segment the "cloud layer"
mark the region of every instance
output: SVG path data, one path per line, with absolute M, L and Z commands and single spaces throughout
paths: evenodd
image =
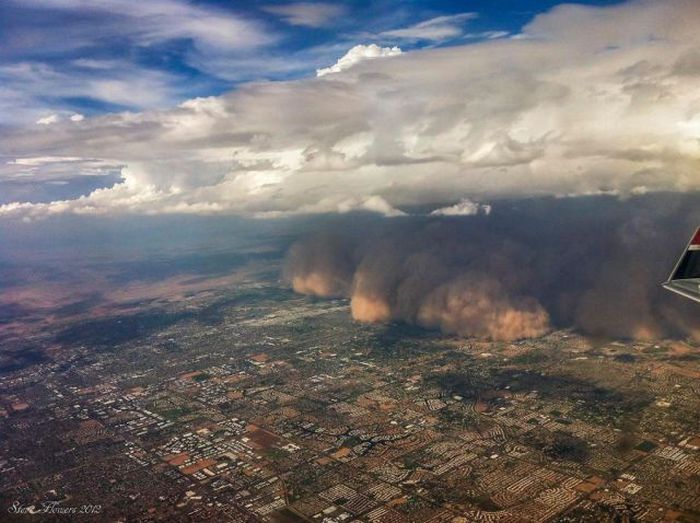
M 228 10 L 186 0 L 153 0 L 146 2 L 127 0 L 8 0 L 0 6 L 0 31 L 3 35 L 3 45 L 0 51 L 0 123 L 6 124 L 50 118 L 58 109 L 84 105 L 88 108 L 105 106 L 113 110 L 126 109 L 136 110 L 170 107 L 186 93 L 197 92 L 191 73 L 189 85 L 183 85 L 182 69 L 196 67 L 203 56 L 238 58 L 241 53 L 273 44 L 279 37 L 261 22 Z M 179 64 L 180 71 L 157 66 L 163 63 L 173 62 L 178 52 L 182 52 L 184 64 Z
M 342 15 L 346 9 L 343 6 L 326 3 L 300 2 L 280 5 L 272 5 L 262 8 L 266 11 L 278 15 L 289 24 L 310 27 L 321 27 L 327 24 L 335 17 Z
M 111 173 L 115 165 L 121 166 L 123 182 L 79 199 L 40 204 L 18 202 L 0 207 L 0 214 L 38 217 L 58 213 L 232 213 L 261 216 L 342 211 L 369 205 L 386 214 L 399 214 L 405 206 L 470 198 L 479 200 L 525 195 L 636 194 L 658 190 L 685 191 L 700 189 L 700 32 L 700 10 L 695 0 L 639 1 L 603 8 L 564 5 L 535 18 L 517 37 L 448 48 L 406 52 L 396 57 L 360 61 L 331 75 L 295 81 L 252 83 L 223 96 L 189 100 L 174 109 L 109 115 L 74 122 L 66 118 L 25 131 L 0 131 L 0 177 L 5 180 L 27 175 L 17 158 L 69 157 L 73 170 L 79 165 L 75 158 L 104 162 Z M 49 179 L 67 166 L 55 161 L 32 170 L 35 180 Z
M 477 13 L 470 12 L 453 15 L 441 16 L 429 19 L 404 28 L 391 30 L 380 33 L 380 37 L 387 38 L 413 40 L 441 41 L 462 36 L 463 32 L 462 27 L 467 21 L 477 18 Z
M 341 296 L 350 298 L 352 316 L 359 321 L 377 323 L 401 321 L 456 334 L 498 340 L 510 340 L 540 336 L 551 329 L 572 327 L 591 335 L 649 340 L 669 336 L 700 338 L 700 318 L 696 305 L 660 288 L 700 218 L 700 196 L 663 195 L 635 197 L 622 203 L 611 197 L 521 200 L 498 203 L 490 215 L 412 218 L 361 224 L 340 222 L 294 245 L 287 256 L 285 276 L 296 292 L 323 297 Z

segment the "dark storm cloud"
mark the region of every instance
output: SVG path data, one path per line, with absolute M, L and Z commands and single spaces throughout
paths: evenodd
M 497 204 L 489 216 L 404 218 L 363 223 L 357 230 L 349 219 L 295 244 L 288 256 L 284 274 L 297 292 L 321 296 L 349 296 L 353 317 L 359 321 L 378 322 L 400 321 L 454 333 L 498 340 L 508 340 L 540 336 L 552 328 L 574 327 L 588 334 L 650 340 L 666 336 L 688 336 L 700 340 L 700 308 L 660 288 L 694 227 L 700 222 L 700 196 L 659 194 L 622 201 L 611 197 L 599 197 L 510 201 Z

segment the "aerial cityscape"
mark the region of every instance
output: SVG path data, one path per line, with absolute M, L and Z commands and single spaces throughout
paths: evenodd
M 385 329 L 351 322 L 345 301 L 315 302 L 286 292 L 269 282 L 245 281 L 232 294 L 232 301 L 242 294 L 243 305 L 222 305 L 148 334 L 115 343 L 104 332 L 146 327 L 149 318 L 133 318 L 134 325 L 115 319 L 95 326 L 81 344 L 61 344 L 61 357 L 11 370 L 6 363 L 2 379 L 2 506 L 52 511 L 66 500 L 88 515 L 132 521 L 455 521 L 604 521 L 613 515 L 633 521 L 695 521 L 699 512 L 700 437 L 698 430 L 700 364 L 695 346 L 680 342 L 596 343 L 568 331 L 555 331 L 535 341 L 510 343 L 481 342 L 397 328 Z
M 268 231 L 266 243 L 252 237 L 236 242 L 235 252 L 159 259 L 154 273 L 152 252 L 123 266 L 124 276 L 111 263 L 105 268 L 120 288 L 100 296 L 61 306 L 49 304 L 54 313 L 47 319 L 37 311 L 4 309 L 0 420 L 1 509 L 13 521 L 33 513 L 51 520 L 78 518 L 112 521 L 195 521 L 452 522 L 697 521 L 700 514 L 700 357 L 695 337 L 618 339 L 553 325 L 533 338 L 500 340 L 446 333 L 402 322 L 370 323 L 353 321 L 349 299 L 321 298 L 295 293 L 283 275 L 296 260 L 279 247 L 290 242 L 286 231 Z M 7 263 L 9 292 L 31 294 L 39 267 Z M 101 267 L 101 255 L 84 253 L 82 262 L 71 261 L 72 269 L 80 279 Z M 382 220 L 365 219 L 365 232 Z M 659 290 L 672 303 L 683 300 Z M 73 281 L 71 297 L 83 290 Z M 63 515 L 63 506 L 79 512 Z
M 461 0 L 307 0 L 5 0 L 0 9 L 0 522 L 468 523 L 700 523 L 700 31 L 698 0 Z

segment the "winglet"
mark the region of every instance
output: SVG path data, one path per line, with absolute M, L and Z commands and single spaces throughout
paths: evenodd
M 664 288 L 690 299 L 700 302 L 700 226 L 691 238 L 669 277 L 667 281 L 662 284 Z

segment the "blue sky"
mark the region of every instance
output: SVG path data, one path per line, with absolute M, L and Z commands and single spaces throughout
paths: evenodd
M 331 65 L 354 45 L 375 43 L 381 46 L 397 46 L 405 51 L 420 48 L 461 45 L 486 39 L 511 37 L 536 15 L 560 3 L 552 0 L 479 0 L 422 2 L 394 0 L 332 2 L 227 1 L 147 0 L 8 0 L 0 3 L 0 85 L 0 125 L 16 126 L 48 118 L 55 114 L 88 116 L 107 112 L 168 107 L 195 96 L 217 95 L 247 81 L 290 79 L 313 75 L 316 69 Z M 618 3 L 608 0 L 579 2 L 590 6 Z

